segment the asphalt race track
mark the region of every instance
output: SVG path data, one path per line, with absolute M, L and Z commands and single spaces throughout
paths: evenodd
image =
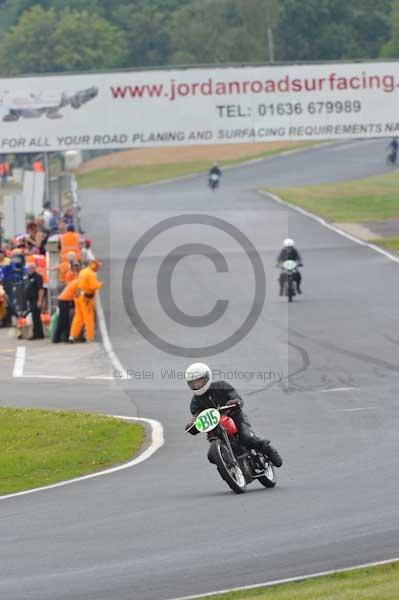
M 1 403 L 14 405 L 73 408 L 158 419 L 164 425 L 166 444 L 147 461 L 129 470 L 60 488 L 0 502 L 0 597 L 9 600 L 163 600 L 399 557 L 399 464 L 398 441 L 399 413 L 398 327 L 399 265 L 256 192 L 257 187 L 338 181 L 383 172 L 386 141 L 369 140 L 323 146 L 225 171 L 220 190 L 209 191 L 203 175 L 158 185 L 108 191 L 86 191 L 84 195 L 84 223 L 106 268 L 103 302 L 114 350 L 126 369 L 153 372 L 153 379 L 106 383 L 37 383 L 2 381 Z M 286 460 L 278 474 L 278 487 L 269 491 L 254 483 L 243 496 L 232 494 L 206 459 L 206 440 L 184 435 L 190 393 L 178 377 L 161 375 L 168 369 L 182 370 L 195 359 L 167 354 L 144 339 L 129 321 L 121 296 L 121 280 L 127 254 L 149 225 L 182 211 L 211 213 L 234 223 L 253 242 L 265 265 L 267 285 L 266 302 L 257 322 L 245 338 L 222 354 L 204 358 L 214 369 L 269 373 L 270 379 L 233 382 L 246 399 L 246 409 L 256 431 L 270 437 Z M 248 311 L 254 286 L 247 255 L 233 245 L 237 243 L 222 232 L 195 225 L 175 229 L 153 243 L 138 268 L 135 289 L 142 313 L 158 336 L 192 347 L 215 342 L 234 329 Z M 180 310 L 193 315 L 206 314 L 220 297 L 231 299 L 222 326 L 185 329 L 164 316 L 151 289 L 165 249 L 192 242 L 214 245 L 227 259 L 230 273 L 217 273 L 207 256 L 182 257 L 171 284 Z M 277 295 L 275 257 L 286 234 L 295 239 L 304 258 L 304 292 L 291 306 Z

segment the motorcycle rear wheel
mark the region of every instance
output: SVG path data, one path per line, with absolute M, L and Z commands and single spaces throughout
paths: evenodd
M 220 440 L 214 440 L 211 444 L 211 455 L 217 467 L 217 469 L 222 478 L 233 491 L 238 494 L 245 493 L 247 485 L 244 474 L 238 464 L 234 464 L 228 447 Z

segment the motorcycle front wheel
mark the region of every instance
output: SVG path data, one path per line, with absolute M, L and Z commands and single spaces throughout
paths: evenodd
M 274 468 L 270 462 L 268 462 L 266 467 L 265 474 L 259 477 L 258 478 L 259 481 L 264 487 L 269 488 L 275 487 L 277 480 Z
M 211 454 L 220 475 L 227 484 L 235 493 L 240 494 L 246 491 L 247 484 L 243 473 L 240 467 L 231 454 L 227 446 L 220 440 L 214 440 L 211 444 Z

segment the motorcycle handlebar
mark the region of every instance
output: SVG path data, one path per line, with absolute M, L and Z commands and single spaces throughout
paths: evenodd
M 218 407 L 217 411 L 218 410 L 220 411 L 223 410 L 230 410 L 236 408 L 240 406 L 240 403 L 238 402 L 233 403 L 235 404 L 231 404 Z M 195 425 L 195 419 L 194 419 L 191 424 L 186 425 L 185 429 L 185 433 L 188 433 Z

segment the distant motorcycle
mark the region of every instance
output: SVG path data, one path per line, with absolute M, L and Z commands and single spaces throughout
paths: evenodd
M 226 414 L 220 414 L 233 409 L 234 405 L 221 406 L 223 407 L 206 409 L 199 414 L 191 427 L 196 427 L 199 432 L 208 434 L 210 445 L 208 456 L 209 460 L 215 465 L 221 477 L 234 492 L 238 494 L 244 493 L 248 484 L 255 480 L 259 481 L 265 488 L 273 488 L 277 482 L 274 468 L 267 456 L 259 451 L 243 447 L 240 442 L 237 427 L 233 419 Z
M 398 157 L 398 154 L 396 150 L 392 149 L 388 152 L 386 162 L 388 166 L 390 166 L 397 167 L 398 165 L 397 161 Z
M 213 190 L 214 190 L 219 187 L 220 179 L 219 175 L 215 174 L 217 173 L 212 173 L 209 177 L 208 181 L 209 187 Z
M 283 286 L 283 295 L 287 296 L 289 302 L 292 302 L 293 297 L 296 295 L 296 284 L 295 280 L 298 272 L 298 267 L 300 264 L 293 260 L 286 260 L 279 265 L 281 271 L 281 275 L 280 275 Z

